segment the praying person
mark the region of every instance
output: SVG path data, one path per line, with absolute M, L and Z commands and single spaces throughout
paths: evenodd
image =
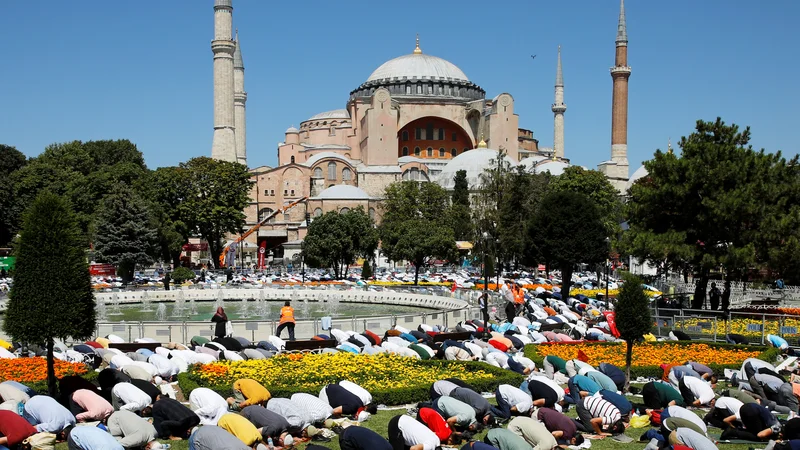
M 153 424 L 159 437 L 163 439 L 168 439 L 176 440 L 188 438 L 191 429 L 200 424 L 200 418 L 191 410 L 176 400 L 165 396 L 160 396 L 158 400 L 152 405 L 152 410 Z
M 97 421 L 102 421 L 114 412 L 114 407 L 106 400 L 96 393 L 85 389 L 81 389 L 73 392 L 70 403 L 70 407 L 78 422 Z
M 432 431 L 424 425 L 407 415 L 398 415 L 390 420 L 388 426 L 388 439 L 391 445 L 394 450 L 436 450 L 441 444 L 439 437 Z
M 261 434 L 262 441 L 266 442 L 270 438 L 277 442 L 282 443 L 285 436 L 290 428 L 289 422 L 282 416 L 261 406 L 255 405 L 242 408 L 241 414 L 255 426 Z
M 110 434 L 125 448 L 142 448 L 149 449 L 156 438 L 156 432 L 154 426 L 145 419 L 130 411 L 121 411 L 115 412 L 108 417 L 105 423 Z
M 262 435 L 257 429 L 254 424 L 240 414 L 232 413 L 228 413 L 220 418 L 217 426 L 227 431 L 237 437 L 249 447 L 256 445 L 262 440 Z
M 0 410 L 0 448 L 16 448 L 27 438 L 37 433 L 37 430 L 27 421 L 22 417 L 12 411 Z
M 122 382 L 124 383 L 117 383 L 112 389 L 111 393 L 113 408 L 116 410 L 122 410 L 136 412 L 141 412 L 153 402 L 152 398 L 146 393 L 131 383 Z
M 233 383 L 234 398 L 227 398 L 227 402 L 235 412 L 247 406 L 256 405 L 265 405 L 271 397 L 270 392 L 258 382 L 252 379 L 240 379 Z
M 38 395 L 33 397 L 25 403 L 23 416 L 29 423 L 33 424 L 38 432 L 47 432 L 55 434 L 60 434 L 63 430 L 76 424 L 75 416 L 66 408 L 51 397 L 44 395 Z
M 223 397 L 216 392 L 208 388 L 195 388 L 191 393 L 189 397 L 190 407 L 200 419 L 201 425 L 217 425 L 220 418 L 228 412 L 229 403 Z
M 67 440 L 68 450 L 124 450 L 124 447 L 109 433 L 97 427 L 89 426 L 79 426 L 71 428 Z
M 339 443 L 341 450 L 393 450 L 392 445 L 384 438 L 377 433 L 365 427 L 351 426 L 343 430 L 339 437 Z
M 253 450 L 246 445 L 238 438 L 232 434 L 218 426 L 207 425 L 199 428 L 189 439 L 189 448 L 192 450 Z
M 522 438 L 535 450 L 551 450 L 559 445 L 555 438 L 545 426 L 545 425 L 533 418 L 520 416 L 511 420 L 508 425 L 508 430 Z
M 503 418 L 508 419 L 514 414 L 525 414 L 531 409 L 533 402 L 532 397 L 520 389 L 507 384 L 501 384 L 497 389 L 495 395 L 499 411 Z

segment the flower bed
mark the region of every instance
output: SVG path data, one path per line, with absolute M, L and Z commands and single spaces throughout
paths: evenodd
M 188 372 L 179 376 L 180 387 L 186 396 L 196 387 L 209 387 L 224 396 L 231 396 L 233 382 L 241 378 L 252 378 L 263 384 L 276 397 L 287 397 L 294 393 L 305 392 L 316 395 L 323 386 L 346 379 L 352 381 L 370 391 L 377 403 L 391 405 L 410 403 L 428 399 L 430 385 L 437 380 L 453 377 L 460 378 L 481 391 L 489 391 L 504 383 L 519 385 L 523 379 L 521 375 L 480 362 L 442 361 L 438 360 L 424 361 L 389 354 L 369 355 L 357 355 L 346 352 L 331 354 L 303 354 L 279 355 L 268 359 L 240 361 L 224 361 L 192 366 Z
M 661 364 L 682 364 L 688 361 L 696 361 L 707 365 L 719 373 L 725 368 L 738 369 L 746 358 L 759 358 L 771 362 L 778 354 L 777 350 L 763 347 L 687 342 L 659 342 L 657 343 L 639 343 L 634 346 L 632 358 L 631 377 L 661 377 L 662 373 Z M 591 343 L 569 344 L 550 343 L 526 346 L 524 354 L 539 365 L 545 357 L 551 355 L 567 360 L 577 358 L 579 350 L 586 356 L 589 364 L 596 365 L 605 362 L 624 368 L 626 347 L 624 343 Z
M 749 337 L 761 337 L 762 331 L 756 331 L 748 330 L 748 325 L 756 325 L 758 330 L 763 324 L 764 334 L 770 334 L 781 335 L 787 338 L 796 338 L 800 337 L 800 332 L 792 334 L 785 333 L 781 333 L 781 327 L 793 327 L 797 330 L 800 330 L 800 320 L 793 318 L 784 318 L 780 320 L 776 317 L 769 317 L 764 321 L 759 317 L 754 316 L 751 318 L 733 318 L 727 322 L 731 330 L 726 332 L 726 323 L 721 320 L 716 321 L 716 328 L 713 322 L 703 318 L 697 319 L 690 318 L 680 322 L 686 327 L 698 327 L 694 329 L 700 333 L 710 335 L 716 334 L 723 338 L 728 332 L 736 334 L 740 334 Z M 711 324 L 711 326 L 703 327 L 698 326 L 702 322 Z
M 45 358 L 38 357 L 28 358 L 3 359 L 0 365 L 0 382 L 10 380 L 16 381 L 22 383 L 35 383 L 47 380 L 47 362 Z M 87 373 L 87 367 L 83 364 L 67 362 L 59 360 L 55 360 L 55 373 L 57 378 L 73 375 L 83 375 Z

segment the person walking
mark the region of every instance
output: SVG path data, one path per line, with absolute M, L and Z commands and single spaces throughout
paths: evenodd
M 288 328 L 289 338 L 290 342 L 295 340 L 295 326 L 294 309 L 290 306 L 290 301 L 286 301 L 284 305 L 280 311 L 280 321 L 276 333 L 280 339 L 282 332 L 285 328 Z
M 718 309 L 720 301 L 721 296 L 721 292 L 717 287 L 715 282 L 712 282 L 710 292 L 709 290 L 710 309 L 714 311 Z

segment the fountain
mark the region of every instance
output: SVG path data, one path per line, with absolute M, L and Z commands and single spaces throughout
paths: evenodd
M 243 300 L 240 308 L 239 309 L 239 314 L 238 314 L 240 318 L 247 318 L 251 317 L 250 306 L 250 302 L 246 299 L 244 300 Z
M 338 294 L 331 294 L 328 299 L 328 311 L 331 316 L 336 316 L 339 308 L 340 300 L 341 296 Z
M 96 304 L 96 320 L 100 322 L 103 322 L 107 320 L 107 307 L 104 301 L 97 301 Z
M 217 298 L 215 302 L 215 311 L 218 307 L 219 308 L 224 306 L 224 294 L 222 290 L 219 290 L 217 294 Z
M 122 313 L 120 309 L 120 301 L 118 293 L 114 292 L 111 298 L 112 306 L 111 312 L 108 312 L 107 315 L 122 315 Z
M 183 291 L 178 291 L 177 295 L 174 301 L 173 312 L 172 317 L 185 317 L 185 297 Z
M 166 319 L 166 304 L 163 303 L 159 303 L 157 308 L 156 311 L 156 320 L 159 321 L 165 321 Z
M 301 303 L 300 306 L 300 313 L 301 311 L 300 317 L 304 318 L 308 318 L 309 316 L 310 307 L 309 303 L 308 298 L 304 298 Z
M 198 314 L 197 307 L 195 300 L 195 298 L 191 298 L 189 303 L 190 305 L 190 313 L 193 317 L 194 316 Z
M 146 312 L 152 311 L 151 304 L 151 300 L 147 290 L 142 292 L 141 301 L 142 307 L 139 311 Z

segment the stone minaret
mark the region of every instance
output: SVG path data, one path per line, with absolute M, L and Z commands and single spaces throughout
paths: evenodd
M 612 125 L 611 160 L 600 164 L 599 169 L 620 192 L 624 190 L 628 177 L 629 165 L 627 157 L 628 90 L 628 80 L 632 71 L 627 62 L 627 50 L 628 42 L 624 4 L 624 0 L 620 0 L 620 9 L 616 41 L 615 66 L 610 69 L 613 82 L 612 113 Z
M 555 85 L 555 97 L 554 102 L 551 108 L 554 115 L 554 157 L 559 159 L 564 158 L 564 114 L 567 108 L 564 102 L 564 89 L 561 58 L 561 50 L 559 45 L 558 50 L 557 71 Z
M 234 63 L 235 43 L 232 39 L 232 0 L 215 0 L 214 11 L 214 22 L 215 28 L 214 39 L 211 44 L 214 64 L 213 69 L 214 75 L 214 132 L 212 144 L 212 158 L 233 162 L 237 161 L 235 131 L 234 104 Z
M 244 66 L 241 52 L 240 43 L 237 29 L 235 43 L 236 45 L 234 55 L 234 98 L 235 131 L 236 145 L 236 161 L 247 166 L 246 155 L 246 106 L 247 94 L 244 87 Z

